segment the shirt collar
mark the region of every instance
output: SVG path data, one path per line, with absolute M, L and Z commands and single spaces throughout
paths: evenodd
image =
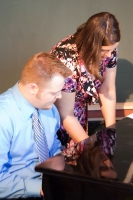
M 30 104 L 25 98 L 20 91 L 18 87 L 18 81 L 12 88 L 14 98 L 19 108 L 27 120 L 30 116 L 31 118 L 31 116 L 34 111 L 35 107 Z

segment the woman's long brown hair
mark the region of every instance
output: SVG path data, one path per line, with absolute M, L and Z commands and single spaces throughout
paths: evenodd
M 90 17 L 87 22 L 83 24 L 77 28 L 77 32 L 75 34 L 75 39 L 78 51 L 80 52 L 81 57 L 85 63 L 86 67 L 86 68 L 92 75 L 98 79 L 102 80 L 102 78 L 99 74 L 99 68 L 101 51 L 101 47 L 104 46 L 114 45 L 115 43 L 120 41 L 120 33 L 119 24 L 114 15 L 107 12 L 101 12 Z

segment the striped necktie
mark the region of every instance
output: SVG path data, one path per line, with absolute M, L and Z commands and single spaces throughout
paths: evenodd
M 33 128 L 35 141 L 37 145 L 39 155 L 39 159 L 40 163 L 44 161 L 49 158 L 49 153 L 48 146 L 46 138 L 44 131 L 44 130 L 41 120 L 39 118 L 38 113 L 38 109 L 35 109 L 32 115 L 32 126 Z

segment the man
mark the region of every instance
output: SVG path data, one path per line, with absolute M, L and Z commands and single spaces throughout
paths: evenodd
M 56 108 L 53 104 L 57 98 L 61 98 L 61 91 L 63 87 L 65 78 L 71 75 L 71 71 L 61 63 L 58 59 L 51 55 L 47 53 L 42 52 L 35 55 L 28 61 L 23 70 L 21 76 L 20 81 L 7 91 L 0 95 L 0 198 L 17 198 L 22 197 L 24 198 L 33 196 L 40 197 L 41 182 L 42 182 L 40 173 L 35 172 L 34 168 L 37 163 L 38 165 L 40 153 L 37 144 L 35 140 L 35 135 L 33 123 L 33 114 L 36 109 L 42 124 L 43 128 L 46 138 L 49 154 L 49 158 L 50 157 L 60 152 L 60 148 L 61 146 L 59 141 L 57 138 L 56 133 L 60 125 L 60 120 L 58 112 Z

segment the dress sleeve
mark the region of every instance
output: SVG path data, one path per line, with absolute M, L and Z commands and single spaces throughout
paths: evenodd
M 116 147 L 116 130 L 112 128 L 106 128 L 96 133 L 97 137 L 97 141 L 101 142 L 101 146 L 104 152 L 105 153 L 109 155 L 113 155 Z
M 77 143 L 72 140 L 71 140 L 69 144 L 67 144 L 67 148 L 65 149 L 61 152 L 64 156 L 65 160 L 66 163 L 69 164 L 76 165 L 77 159 L 82 153 L 84 149 L 85 145 L 85 140 L 81 141 L 82 142 Z
M 77 75 L 76 69 L 77 61 L 76 56 L 77 56 L 75 51 L 72 49 L 70 49 L 70 45 L 67 44 L 67 45 L 58 46 L 57 44 L 54 48 L 53 46 L 52 50 L 49 52 L 54 55 L 66 66 L 73 72 L 71 77 L 66 78 L 64 86 L 62 90 L 62 91 L 67 92 L 75 92 L 76 90 L 77 85 L 76 76 L 77 78 L 76 73 Z M 69 45 L 69 49 L 68 47 Z
M 113 68 L 117 65 L 118 55 L 118 49 L 117 48 L 112 52 L 110 60 L 109 59 L 108 63 L 106 67 L 109 68 Z

